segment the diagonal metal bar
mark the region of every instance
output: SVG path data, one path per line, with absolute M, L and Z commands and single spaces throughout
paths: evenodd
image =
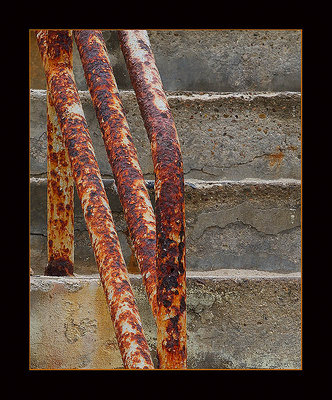
M 94 252 L 111 317 L 125 368 L 136 369 L 153 369 L 153 364 L 128 276 L 108 201 L 95 155 L 91 139 L 70 65 L 69 57 L 72 47 L 72 31 L 62 30 L 37 30 L 36 35 L 38 44 L 44 67 L 48 89 L 50 90 L 58 119 L 70 160 L 72 172 L 78 194 Z
M 108 157 L 113 173 L 119 196 L 124 212 L 131 240 L 153 314 L 156 316 L 157 311 L 156 296 L 156 272 L 155 255 L 156 237 L 155 216 L 134 145 L 111 66 L 102 32 L 97 30 L 75 30 L 73 33 L 81 59 L 86 79 L 102 134 Z
M 58 276 L 72 276 L 74 269 L 74 183 L 70 167 L 70 163 L 67 151 L 63 141 L 63 137 L 58 122 L 51 95 L 47 89 L 47 233 L 48 263 L 45 271 L 45 275 Z
M 185 214 L 183 164 L 179 141 L 174 121 L 170 110 L 151 48 L 148 35 L 145 30 L 124 30 L 118 32 L 120 44 L 148 136 L 150 141 L 155 174 L 155 200 L 156 229 L 157 235 L 156 239 L 157 297 L 158 308 L 157 325 L 157 354 L 160 368 L 169 369 L 186 369 L 187 348 L 186 343 L 186 275 L 185 252 Z

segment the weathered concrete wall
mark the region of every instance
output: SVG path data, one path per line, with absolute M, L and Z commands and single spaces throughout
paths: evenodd
M 185 178 L 191 178 L 209 180 L 236 180 L 248 178 L 269 179 L 291 178 L 301 179 L 301 93 L 278 93 L 199 94 L 179 93 L 168 93 L 168 99 L 178 132 L 183 157 Z M 32 90 L 30 104 L 30 175 L 46 176 L 46 92 Z M 120 93 L 142 170 L 146 179 L 154 179 L 153 168 L 150 146 L 133 90 Z M 95 112 L 88 92 L 80 92 L 83 108 L 101 172 L 105 177 L 111 177 L 112 173 L 107 157 Z
M 151 44 L 161 76 L 165 90 L 218 91 L 301 91 L 301 30 L 239 30 L 226 29 L 224 30 L 148 30 Z M 131 89 L 131 85 L 117 38 L 116 32 L 111 30 L 104 30 L 103 32 L 119 89 Z M 45 82 L 35 39 L 31 31 L 31 88 L 40 89 L 45 89 Z M 87 89 L 78 52 L 74 44 L 74 72 L 76 81 L 80 90 Z
M 254 368 L 301 369 L 301 332 L 300 279 L 299 274 L 285 276 L 274 274 L 243 271 L 217 271 L 212 274 L 197 273 L 188 275 L 187 329 L 188 339 L 188 368 L 201 369 L 210 368 L 215 369 Z M 122 368 L 122 363 L 99 277 L 77 277 L 73 278 L 51 277 L 31 277 L 30 311 L 30 368 L 35 369 L 105 369 Z M 154 360 L 156 353 L 156 329 L 140 277 L 130 274 L 130 279 L 135 293 L 144 329 Z
M 301 254 L 301 188 L 299 182 L 292 180 L 268 181 L 250 180 L 235 182 L 206 182 L 187 180 L 185 184 L 187 268 L 191 270 L 213 270 L 225 268 L 253 269 L 280 272 L 295 272 L 300 270 Z M 31 206 L 30 213 L 31 228 L 30 251 L 31 263 L 35 273 L 43 273 L 47 262 L 46 192 L 47 188 L 46 178 L 32 178 L 30 189 Z M 75 192 L 75 271 L 81 274 L 96 273 L 97 269 L 78 197 Z M 126 225 L 114 182 L 108 179 L 104 182 L 125 260 L 129 264 L 131 253 Z M 148 185 L 151 201 L 154 206 L 153 182 L 149 181 Z

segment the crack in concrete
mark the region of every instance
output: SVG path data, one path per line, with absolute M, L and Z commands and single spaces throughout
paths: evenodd
M 39 236 L 46 237 L 47 239 L 47 234 L 32 232 L 30 232 L 30 235 L 35 236 Z
M 216 224 L 205 227 L 199 236 L 195 236 L 195 241 L 199 240 L 208 230 L 215 228 L 222 230 L 235 226 L 239 226 L 243 225 L 243 228 L 247 226 L 252 229 L 256 232 L 261 236 L 277 236 L 281 234 L 285 234 L 290 233 L 295 230 L 299 228 L 300 228 L 300 226 L 296 226 L 289 228 L 287 228 L 276 233 L 267 233 L 260 230 L 256 227 L 252 225 L 249 223 L 244 223 L 243 221 L 237 220 L 239 221 L 233 221 L 221 227 L 220 225 Z

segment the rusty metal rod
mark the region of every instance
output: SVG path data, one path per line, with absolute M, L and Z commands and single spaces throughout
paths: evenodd
M 157 327 L 157 355 L 160 369 L 185 369 L 187 365 L 186 322 L 186 274 L 185 251 L 185 214 L 183 164 L 180 146 L 174 121 L 170 110 L 151 48 L 148 35 L 145 30 L 124 30 L 118 32 L 120 44 L 148 136 L 151 143 L 151 149 L 155 175 L 155 198 L 156 232 L 157 302 L 158 306 Z
M 102 134 L 108 157 L 110 163 L 127 224 L 130 237 L 146 291 L 154 316 L 157 314 L 156 293 L 156 270 L 155 257 L 156 235 L 155 216 L 139 162 L 136 149 L 131 135 L 124 110 L 108 55 L 102 32 L 98 30 L 74 30 L 73 32 L 82 63 L 86 79 Z
M 70 160 L 73 176 L 91 241 L 115 331 L 125 369 L 153 369 L 153 364 L 128 276 L 125 263 L 114 224 L 107 196 L 104 187 L 77 89 L 69 60 L 69 54 L 72 48 L 72 31 L 60 30 L 38 30 L 36 34 L 38 44 L 44 67 L 48 89 L 50 90 L 58 119 Z
M 50 92 L 47 89 L 47 235 L 48 263 L 45 270 L 45 275 L 56 276 L 72 276 L 74 269 L 74 184 L 71 172 L 68 154 L 64 144 L 62 134 L 57 121 L 57 118 Z

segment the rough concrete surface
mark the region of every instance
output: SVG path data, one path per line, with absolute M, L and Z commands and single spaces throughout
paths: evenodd
M 254 271 L 219 271 L 207 273 L 187 273 L 187 307 L 188 369 L 301 369 L 301 282 L 299 274 L 285 275 Z M 121 359 L 100 281 L 98 276 L 77 276 L 72 278 L 35 276 L 31 278 L 30 309 L 30 369 L 108 369 L 123 368 Z M 144 330 L 154 361 L 156 356 L 156 329 L 150 308 L 147 301 L 140 276 L 129 275 L 141 316 Z
M 186 218 L 187 296 L 188 369 L 301 369 L 301 52 L 301 30 L 244 30 L 238 29 L 202 30 L 148 30 L 151 44 L 178 132 L 184 162 Z M 30 265 L 35 273 L 30 278 L 30 369 L 123 369 L 122 363 L 80 204 L 75 190 L 75 277 L 43 277 L 47 259 L 46 153 L 46 102 L 45 77 L 34 35 L 30 30 L 30 244 Z M 114 30 L 104 30 L 103 33 L 127 118 L 153 205 L 154 201 L 154 174 L 149 142 Z M 86 84 L 78 52 L 74 42 L 74 73 L 86 118 L 125 259 L 129 268 L 131 253 L 129 237 L 98 123 Z M 130 277 L 152 356 L 156 362 L 156 328 L 137 269 Z
M 208 180 L 238 180 L 247 178 L 270 179 L 290 178 L 301 179 L 301 94 L 288 92 L 276 93 L 209 93 L 205 94 L 177 92 L 169 93 L 168 98 L 178 133 L 183 157 L 185 177 Z M 30 175 L 46 176 L 46 90 L 30 90 Z M 134 91 L 121 91 L 120 95 L 125 111 L 142 170 L 146 179 L 154 179 L 153 168 L 150 145 L 138 107 Z M 82 104 L 100 169 L 103 177 L 112 177 L 112 172 L 107 157 L 104 145 L 89 92 L 80 92 Z
M 169 30 L 148 30 L 152 48 L 165 90 L 220 91 L 301 91 L 301 30 L 291 29 L 233 29 Z M 122 53 L 119 46 L 116 31 L 104 29 L 103 33 L 119 89 L 132 89 Z M 33 31 L 30 36 L 30 84 L 32 88 L 45 89 L 45 79 Z M 79 55 L 74 41 L 74 50 L 73 54 L 75 79 L 80 90 L 86 90 L 87 88 Z
M 300 270 L 301 252 L 301 186 L 298 180 L 285 180 L 273 181 L 253 180 L 214 182 L 203 182 L 195 180 L 185 180 L 186 221 L 186 250 L 187 268 L 191 270 L 213 270 L 223 268 L 238 268 L 282 272 L 295 272 Z M 46 200 L 47 183 L 46 178 L 31 178 L 30 191 L 30 235 L 30 255 L 31 265 L 35 273 L 43 273 L 47 262 L 47 246 Z M 82 274 L 96 273 L 97 269 L 88 233 L 78 198 L 75 190 L 74 220 L 75 236 L 75 271 Z M 123 253 L 127 264 L 130 260 L 131 250 L 126 225 L 114 182 L 110 179 L 104 179 L 104 185 L 107 193 Z M 150 197 L 154 206 L 153 181 L 147 181 Z

